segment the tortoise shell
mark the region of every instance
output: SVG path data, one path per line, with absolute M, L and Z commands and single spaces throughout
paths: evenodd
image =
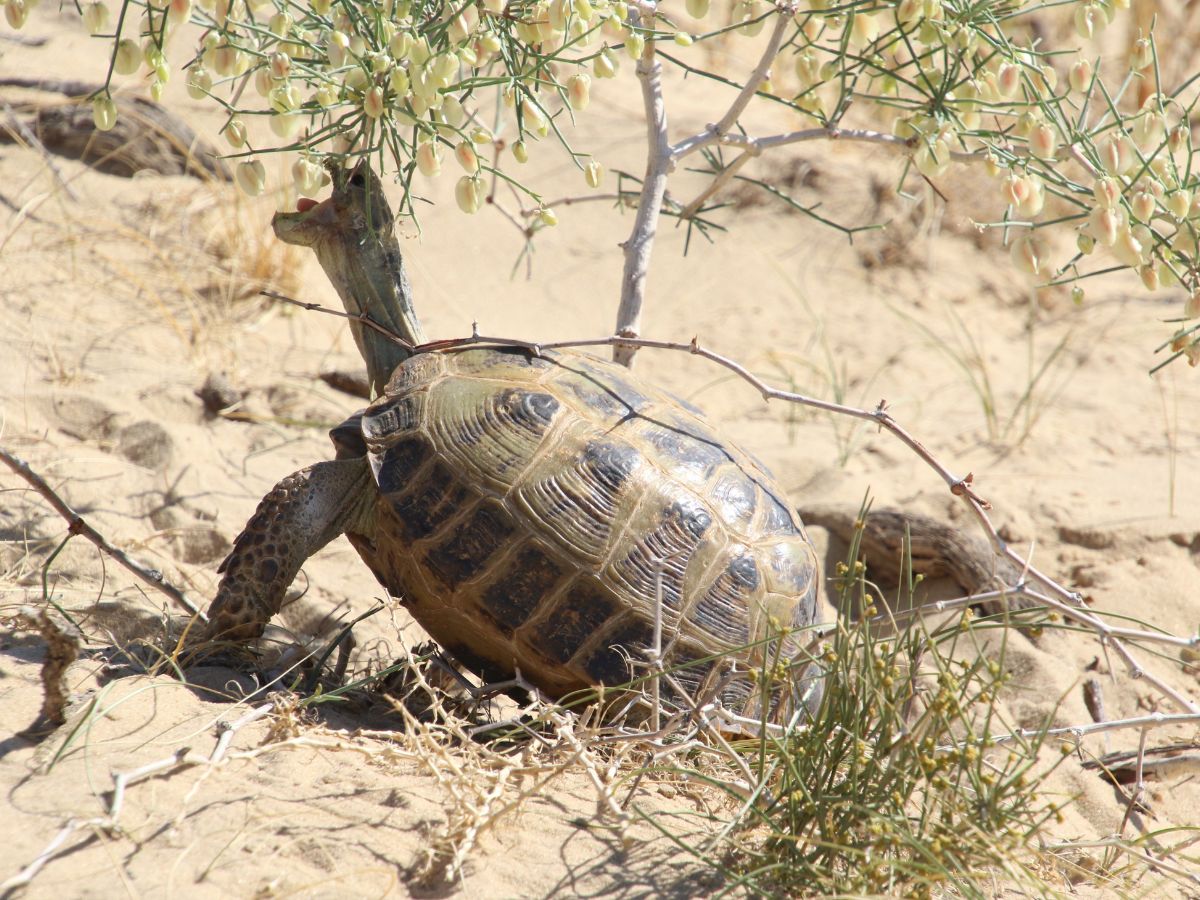
M 396 369 L 381 400 L 331 434 L 342 455 L 367 453 L 378 487 L 374 540 L 352 533 L 350 538 L 382 584 L 402 601 L 435 641 L 483 678 L 500 680 L 518 669 L 527 680 L 556 697 L 594 686 L 627 683 L 652 642 L 656 608 L 661 596 L 662 640 L 680 682 L 693 690 L 703 681 L 711 657 L 733 651 L 751 667 L 796 653 L 803 636 L 787 633 L 815 623 L 817 566 L 814 548 L 780 486 L 751 456 L 719 435 L 698 411 L 643 383 L 627 369 L 585 354 L 478 348 L 413 356 Z M 748 677 L 734 691 L 749 699 Z

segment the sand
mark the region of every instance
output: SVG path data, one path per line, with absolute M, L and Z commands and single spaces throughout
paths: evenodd
M 971 228 L 994 185 L 968 174 L 946 185 L 947 205 L 919 186 L 914 201 L 894 196 L 900 164 L 888 151 L 812 145 L 758 164 L 799 174 L 799 198 L 844 223 L 892 222 L 888 230 L 846 237 L 776 205 L 747 203 L 720 215 L 730 230 L 709 243 L 666 224 L 656 246 L 644 324 L 647 337 L 701 341 L 782 387 L 869 408 L 881 401 L 955 473 L 971 473 L 1004 536 L 1099 610 L 1184 636 L 1196 634 L 1200 514 L 1189 505 L 1200 490 L 1197 374 L 1180 364 L 1146 377 L 1179 297 L 1141 292 L 1130 279 L 1094 283 L 1078 308 L 1063 288 L 1033 291 L 994 236 Z M 320 372 L 361 366 L 342 321 L 273 305 L 256 296 L 262 274 L 301 299 L 338 306 L 314 259 L 273 243 L 268 222 L 278 198 L 248 202 L 227 185 L 153 176 L 123 179 L 55 159 L 72 198 L 36 151 L 0 144 L 0 445 L 24 458 L 95 528 L 204 604 L 216 591 L 216 568 L 260 496 L 291 470 L 332 455 L 326 434 L 356 403 L 318 380 Z M 362 724 L 336 717 L 287 741 L 264 719 L 236 732 L 227 764 L 162 774 L 128 789 L 119 833 L 80 828 L 38 874 L 23 896 L 425 896 L 410 875 L 455 807 L 452 777 L 382 738 L 338 742 L 330 730 Z M 17 477 L 0 475 L 0 783 L 9 808 L 0 821 L 0 880 L 28 866 L 69 822 L 101 816 L 109 803 L 113 776 L 188 747 L 207 754 L 216 742 L 215 724 L 245 712 L 198 696 L 166 675 L 117 678 L 86 654 L 69 672 L 72 723 L 100 708 L 80 733 L 68 726 L 37 745 L 19 736 L 41 706 L 41 638 L 10 626 L 21 606 L 43 607 L 43 566 L 66 535 L 66 523 Z M 488 211 L 468 219 L 453 208 L 450 177 L 424 188 L 438 201 L 402 239 L 423 322 L 433 338 L 481 332 L 542 340 L 606 335 L 611 327 L 621 278 L 619 248 L 632 221 L 601 204 L 559 206 L 560 226 L 539 235 L 527 274 L 520 234 Z M 642 354 L 641 374 L 696 402 L 774 470 L 797 503 L 876 501 L 972 528 L 964 509 L 931 470 L 889 435 L 849 420 L 771 402 L 704 361 L 676 354 Z M 714 876 L 643 822 L 622 843 L 601 822 L 587 775 L 568 770 L 481 837 L 460 878 L 447 888 L 465 897 L 702 896 L 715 890 Z M 1109 720 L 1176 710 L 1147 680 L 1137 680 L 1088 633 L 1053 633 L 1036 640 L 1013 633 L 1007 661 L 1018 677 L 1004 701 L 1015 725 L 1090 723 L 1081 685 L 1097 678 Z M 80 620 L 93 648 L 154 632 L 175 608 L 77 537 L 48 565 L 45 591 Z M 94 78 L 101 51 L 43 5 L 24 33 L 49 38 L 47 47 L 0 46 L 0 72 Z M 362 612 L 384 593 L 343 539 L 304 566 L 308 610 Z M 1094 774 L 1065 765 L 1051 789 L 1074 802 L 1052 836 L 1061 841 L 1102 839 L 1121 830 L 1126 802 Z M 597 95 L 579 137 L 610 168 L 640 169 L 631 82 Z M 1190 775 L 1148 783 L 1148 808 L 1123 834 L 1194 826 L 1200 790 Z M 1193 702 L 1200 702 L 1198 675 L 1169 648 L 1135 651 L 1147 671 Z M 421 638 L 399 607 L 357 628 L 360 646 L 386 651 Z M 242 420 L 208 416 L 194 392 L 215 372 L 245 392 Z M 584 180 L 560 153 L 535 147 L 554 161 L 538 178 L 548 197 L 582 193 Z M 702 809 L 705 799 L 650 785 L 640 802 L 662 816 Z M 705 106 L 674 80 L 678 131 L 705 123 Z M 177 79 L 167 98 L 200 131 L 216 122 L 210 109 L 187 98 Z M 1086 738 L 1086 754 L 1137 748 L 1137 731 Z M 1150 731 L 1150 746 L 1196 739 L 1195 725 Z M 1137 889 L 1172 892 L 1146 875 Z

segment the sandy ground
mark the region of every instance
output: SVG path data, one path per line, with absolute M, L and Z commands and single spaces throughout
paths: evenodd
M 822 146 L 762 162 L 797 177 L 800 197 L 845 224 L 892 220 L 890 229 L 846 238 L 802 216 L 756 204 L 725 215 L 732 230 L 683 254 L 684 234 L 668 226 L 658 240 L 645 321 L 647 336 L 703 342 L 784 387 L 871 408 L 881 400 L 955 472 L 972 472 L 1005 536 L 1100 610 L 1185 636 L 1196 632 L 1200 515 L 1189 504 L 1200 492 L 1200 381 L 1184 366 L 1146 377 L 1178 297 L 1142 294 L 1120 280 L 1094 286 L 1078 309 L 1062 289 L 1033 293 L 992 240 L 968 226 L 991 186 L 964 177 L 946 186 L 949 206 L 920 190 L 915 203 L 894 197 L 898 164 L 888 153 Z M 71 198 L 34 151 L 0 144 L 0 405 L 2 446 L 29 461 L 98 530 L 205 603 L 216 589 L 216 567 L 261 495 L 283 475 L 332 453 L 325 432 L 356 405 L 318 380 L 319 372 L 360 365 L 340 320 L 269 306 L 256 296 L 255 270 L 306 300 L 338 305 L 314 260 L 272 243 L 268 224 L 274 201 L 251 205 L 225 186 L 167 177 L 116 178 L 58 159 Z M 359 740 L 368 752 L 304 741 L 281 746 L 265 720 L 236 732 L 230 763 L 147 780 L 129 789 L 118 834 L 79 829 L 25 891 L 25 896 L 422 896 L 407 875 L 454 807 L 452 787 L 422 762 L 382 741 Z M 109 678 L 101 663 L 84 658 L 71 669 L 73 725 L 35 746 L 16 734 L 37 716 L 44 645 L 33 633 L 0 631 L 0 783 L 8 808 L 0 820 L 0 879 L 31 863 L 69 821 L 103 814 L 117 773 L 189 748 L 206 753 L 215 743 L 215 723 L 242 714 L 164 677 Z M 561 226 L 539 237 L 529 278 L 516 262 L 522 240 L 495 216 L 462 217 L 450 202 L 432 207 L 402 241 L 429 335 L 462 336 L 476 320 L 482 332 L 540 339 L 598 336 L 611 329 L 628 220 L 599 204 L 559 207 Z M 850 421 L 772 403 L 700 360 L 644 353 L 641 373 L 696 402 L 777 472 L 797 503 L 858 502 L 868 489 L 877 501 L 972 527 L 937 477 L 894 439 Z M 643 824 L 623 844 L 595 819 L 596 797 L 584 774 L 568 772 L 482 838 L 457 886 L 465 897 L 700 896 L 713 892 L 712 876 Z M 1080 686 L 1097 677 L 1110 720 L 1175 709 L 1086 632 L 1031 639 L 1013 634 L 1007 661 L 1018 677 L 1005 702 L 1014 725 L 1090 723 Z M 81 620 L 94 648 L 157 630 L 167 602 L 77 537 L 48 565 L 45 592 Z M 24 605 L 43 606 L 43 565 L 66 535 L 65 521 L 7 471 L 0 474 L 0 622 Z M 100 52 L 42 7 L 26 32 L 51 38 L 45 49 L 0 45 L 0 74 L 42 72 L 91 78 Z M 310 609 L 363 611 L 383 592 L 341 539 L 304 567 Z M 1126 803 L 1094 775 L 1068 764 L 1050 785 L 1062 798 L 1077 797 L 1055 839 L 1099 840 L 1120 830 Z M 598 95 L 579 139 L 609 166 L 636 169 L 641 126 L 616 88 Z M 1190 775 L 1149 782 L 1148 812 L 1124 833 L 1194 826 L 1200 791 Z M 194 391 L 217 371 L 246 393 L 247 422 L 207 416 Z M 1136 653 L 1147 670 L 1198 703 L 1198 677 L 1170 650 Z M 376 650 L 420 637 L 399 611 L 362 624 L 359 643 Z M 579 192 L 583 179 L 557 155 L 541 183 L 548 196 Z M 642 801 L 649 811 L 694 813 L 703 801 L 648 787 Z M 703 125 L 705 108 L 675 82 L 677 129 Z M 1085 740 L 1088 754 L 1137 747 L 1137 732 L 1118 732 Z M 199 128 L 214 119 L 173 84 L 175 108 Z M 1151 746 L 1196 738 L 1196 727 L 1150 731 Z M 428 192 L 446 201 L 449 177 Z M 362 724 L 333 718 L 328 729 Z

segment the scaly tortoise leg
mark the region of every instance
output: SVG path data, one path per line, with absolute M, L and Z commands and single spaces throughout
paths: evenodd
M 374 503 L 377 495 L 369 465 L 364 457 L 321 462 L 301 470 L 280 481 L 262 500 L 218 570 L 224 576 L 208 612 L 210 621 L 205 637 L 209 640 L 245 641 L 259 637 L 272 617 L 280 610 L 286 592 L 305 560 L 346 530 L 369 536 L 373 535 Z

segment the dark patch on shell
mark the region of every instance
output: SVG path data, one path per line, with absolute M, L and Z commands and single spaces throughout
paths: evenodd
M 486 614 L 505 635 L 510 635 L 531 617 L 539 604 L 561 581 L 566 573 L 557 561 L 538 545 L 534 544 L 523 548 L 508 562 L 504 574 L 484 591 L 481 600 Z
M 412 542 L 429 536 L 462 509 L 467 498 L 467 491 L 451 471 L 439 461 L 412 488 L 410 492 L 391 499 L 391 505 L 405 533 L 406 540 Z
M 385 495 L 402 492 L 414 485 L 416 473 L 433 453 L 433 447 L 421 437 L 412 436 L 399 441 L 386 449 L 381 455 L 377 481 L 380 491 Z
M 533 638 L 534 647 L 552 661 L 561 665 L 566 664 L 596 633 L 607 622 L 621 612 L 622 608 L 605 588 L 590 579 L 582 579 L 561 601 L 546 619 L 540 623 Z
M 494 500 L 488 500 L 479 505 L 468 520 L 460 525 L 441 545 L 431 549 L 426 556 L 426 566 L 450 591 L 482 574 L 495 553 L 509 542 L 516 526 L 510 513 Z
M 653 626 L 648 622 L 636 616 L 631 615 L 615 626 L 583 663 L 583 668 L 593 683 L 615 685 L 627 683 L 636 677 L 630 663 L 645 662 L 644 650 L 653 643 Z

